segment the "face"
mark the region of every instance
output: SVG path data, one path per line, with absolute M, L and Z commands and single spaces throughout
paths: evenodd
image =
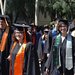
M 5 21 L 4 20 L 0 20 L 0 29 L 5 29 L 6 25 Z
M 23 32 L 18 30 L 14 30 L 14 33 L 15 37 L 18 41 L 22 41 L 23 39 Z
M 59 29 L 61 33 L 62 34 L 67 33 L 67 26 L 64 24 L 62 24 Z
M 45 38 L 49 37 L 48 36 L 48 31 L 44 31 Z

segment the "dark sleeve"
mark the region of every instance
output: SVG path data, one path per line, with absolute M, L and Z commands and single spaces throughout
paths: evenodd
M 52 52 L 50 52 L 50 54 L 45 64 L 45 68 L 48 68 L 49 70 L 52 60 Z
M 39 72 L 39 66 L 38 62 L 37 51 L 36 53 L 33 45 L 32 42 L 29 42 L 26 47 L 26 50 L 28 51 L 25 52 L 24 65 L 23 75 L 40 75 Z
M 6 58 L 7 58 L 10 52 L 11 40 L 11 36 L 10 32 L 9 32 L 6 44 L 5 49 L 5 53 L 3 54 L 6 54 Z
M 23 75 L 28 75 L 29 71 L 30 71 L 29 68 L 30 64 L 29 66 L 30 63 L 29 63 L 31 59 L 30 56 L 31 56 L 32 44 L 30 41 L 29 43 L 27 43 L 25 52 L 24 57 L 24 66 L 23 71 Z M 31 63 L 32 63 L 32 62 L 31 61 Z
M 53 47 L 55 40 L 55 38 L 53 38 L 52 41 L 50 50 L 50 54 L 45 64 L 45 67 L 49 69 L 51 66 L 52 68 L 53 63 L 52 65 L 53 61 Z
M 38 53 L 38 58 L 41 59 L 42 55 L 42 38 L 39 39 L 39 40 L 37 53 Z

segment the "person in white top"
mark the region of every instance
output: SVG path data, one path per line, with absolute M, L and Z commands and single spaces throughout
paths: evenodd
M 71 36 L 71 34 L 66 32 L 68 32 L 68 21 L 66 20 L 60 20 L 59 22 L 59 26 L 60 34 L 58 34 L 54 39 L 53 37 L 52 49 L 51 47 L 50 55 L 45 65 L 46 69 L 46 74 L 49 73 L 49 75 L 75 75 L 75 44 L 74 46 L 75 42 L 75 38 Z

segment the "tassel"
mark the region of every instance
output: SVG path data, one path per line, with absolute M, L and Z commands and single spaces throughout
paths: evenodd
M 24 38 L 24 41 L 23 41 L 25 45 L 27 43 L 26 36 L 26 32 L 24 28 L 24 36 L 23 34 Z

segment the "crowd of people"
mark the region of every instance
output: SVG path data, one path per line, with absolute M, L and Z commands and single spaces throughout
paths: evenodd
M 28 25 L 20 23 L 15 23 L 11 24 L 11 22 L 9 16 L 5 15 L 0 15 L 0 75 L 75 75 L 75 42 L 75 18 L 72 22 L 68 22 L 68 20 L 60 19 L 56 19 L 55 18 L 53 27 L 52 27 L 48 25 L 40 26 L 32 25 Z

